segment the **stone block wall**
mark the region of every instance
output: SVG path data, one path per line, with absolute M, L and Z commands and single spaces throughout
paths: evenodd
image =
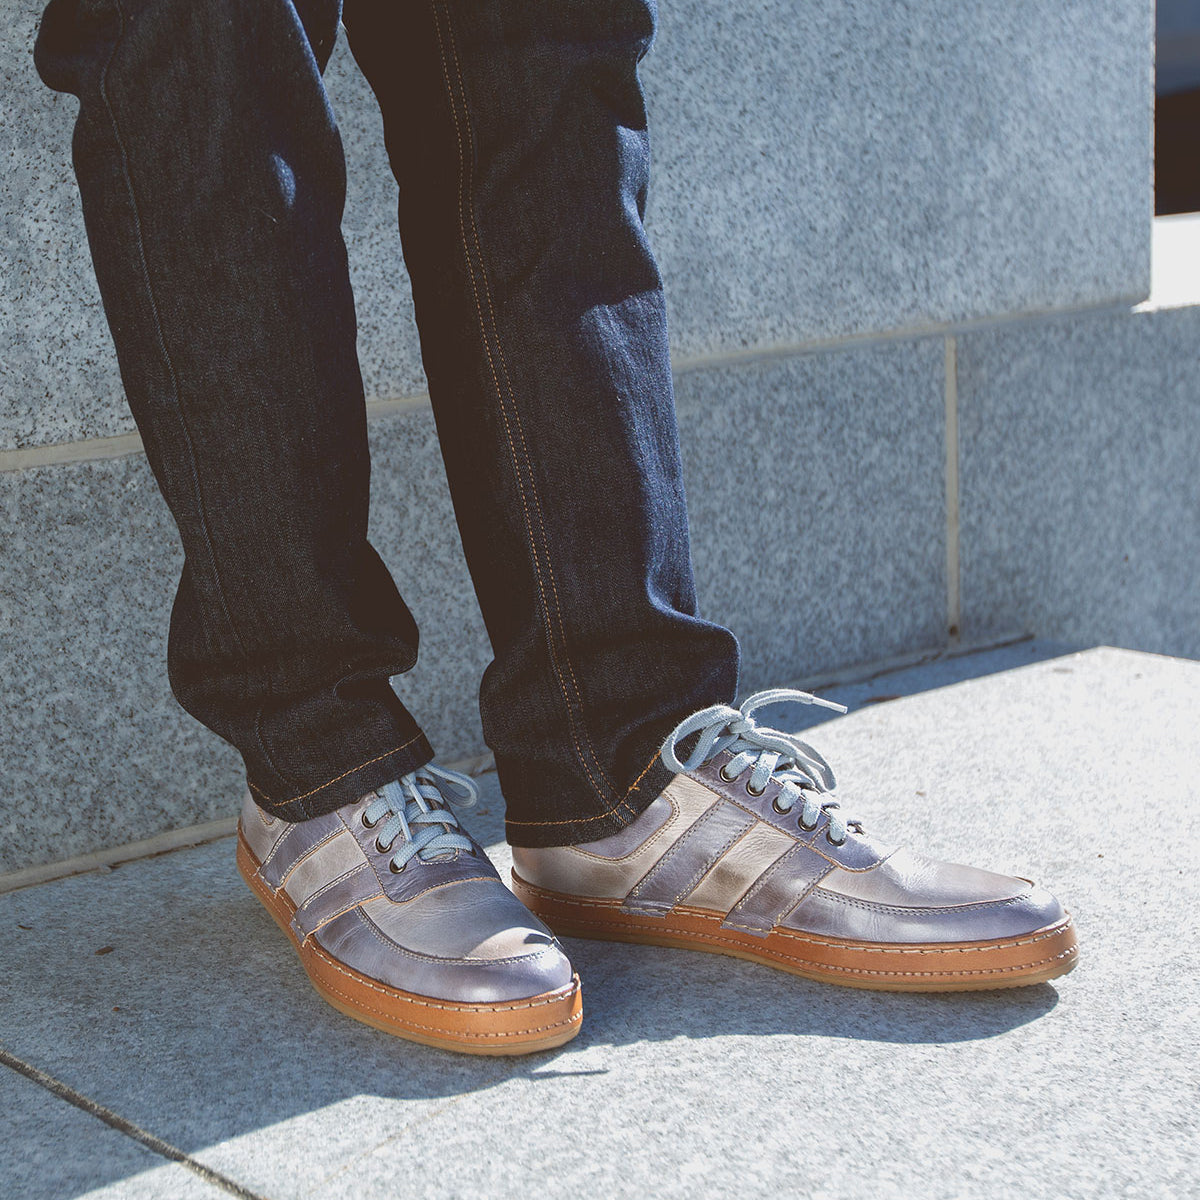
M 653 169 L 647 221 L 666 280 L 698 584 L 705 613 L 729 623 L 743 641 L 747 689 L 943 647 L 960 634 L 978 642 L 1022 631 L 1197 655 L 1196 405 L 1194 312 L 1132 312 L 1149 291 L 1152 10 L 1141 0 L 962 5 L 955 0 L 796 6 L 788 0 L 659 0 L 660 36 L 642 68 L 650 106 Z M 4 681 L 0 871 L 47 862 L 231 814 L 241 789 L 236 755 L 177 708 L 164 676 L 166 625 L 182 555 L 124 402 L 84 239 L 68 148 L 76 102 L 42 87 L 30 60 L 40 3 L 3 0 L 5 170 L 0 199 L 0 664 Z M 397 684 L 448 761 L 483 751 L 474 696 L 489 652 L 459 550 L 428 405 L 377 112 L 343 45 L 327 75 L 347 148 L 351 185 L 345 225 L 357 295 L 374 460 L 372 534 L 422 625 L 422 662 Z

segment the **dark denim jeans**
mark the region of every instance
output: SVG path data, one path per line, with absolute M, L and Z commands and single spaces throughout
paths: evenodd
M 367 540 L 369 461 L 354 308 L 340 228 L 346 178 L 342 147 L 321 77 L 342 19 L 354 54 L 381 104 L 430 392 L 463 545 L 494 652 L 479 694 L 486 740 L 495 753 L 514 843 L 535 846 L 601 838 L 630 821 L 668 781 L 657 747 L 674 723 L 694 709 L 735 697 L 738 649 L 730 632 L 697 618 L 660 277 L 642 226 L 649 166 L 644 100 L 636 70 L 655 33 L 652 0 L 344 0 L 236 0 L 50 0 L 34 52 L 44 82 L 81 98 L 73 148 L 89 241 L 124 383 L 152 468 L 179 527 L 186 558 L 172 614 L 167 662 L 172 689 L 185 709 L 240 750 L 258 803 L 293 820 L 326 812 L 429 760 L 433 751 L 388 682 L 415 662 L 418 630 L 387 569 Z

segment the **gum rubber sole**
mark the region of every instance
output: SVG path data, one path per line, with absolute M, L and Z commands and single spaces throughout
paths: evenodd
M 886 944 L 844 941 L 778 927 L 764 938 L 721 927 L 722 913 L 682 906 L 659 919 L 621 911 L 622 901 L 568 896 L 534 886 L 512 872 L 513 892 L 559 936 L 659 945 L 724 954 L 771 966 L 811 980 L 870 990 L 917 992 L 975 991 L 1021 987 L 1049 981 L 1072 970 L 1078 959 L 1077 941 L 1071 917 L 1016 939 L 946 944 Z
M 424 1045 L 477 1055 L 521 1055 L 559 1047 L 578 1035 L 582 1022 L 581 986 L 578 975 L 562 988 L 525 999 L 492 1003 L 465 1003 L 442 1000 L 405 992 L 361 974 L 332 957 L 311 936 L 300 944 L 290 925 L 295 908 L 284 892 L 273 893 L 257 873 L 260 865 L 238 830 L 237 867 L 243 879 L 291 941 L 315 990 L 325 1001 L 344 1014 L 380 1030 Z

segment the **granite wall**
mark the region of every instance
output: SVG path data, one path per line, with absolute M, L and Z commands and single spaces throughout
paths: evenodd
M 795 6 L 790 0 L 660 0 L 660 38 L 642 66 L 650 107 L 654 169 L 647 220 L 666 280 L 699 590 L 706 613 L 729 623 L 743 640 L 747 689 L 944 646 L 960 633 L 980 642 L 1023 631 L 1197 656 L 1195 478 L 1197 442 L 1194 313 L 1131 312 L 1149 291 L 1152 15 L 1149 3 L 1109 0 L 964 6 L 954 0 Z M 69 151 L 75 100 L 46 91 L 32 70 L 31 46 L 41 5 L 3 0 L 5 169 L 0 197 L 0 669 L 4 673 L 0 871 L 63 858 L 232 813 L 240 790 L 236 756 L 176 707 L 164 678 L 165 629 L 182 556 L 123 399 L 84 240 Z M 374 455 L 372 537 L 402 583 L 423 628 L 423 661 L 397 684 L 449 761 L 483 751 L 474 697 L 488 651 L 457 542 L 427 402 L 377 111 L 343 46 L 327 73 L 349 160 L 351 187 L 345 224 L 357 294 Z

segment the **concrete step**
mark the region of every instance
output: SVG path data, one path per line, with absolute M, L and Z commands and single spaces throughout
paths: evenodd
M 957 638 L 984 645 L 1016 632 L 1200 658 L 1200 308 L 1193 305 L 1052 317 L 987 329 L 761 358 L 678 373 L 677 392 L 701 609 L 737 632 L 744 651 L 743 691 L 949 647 Z M 4 669 L 0 872 L 50 862 L 230 816 L 240 793 L 240 764 L 230 749 L 180 711 L 169 691 L 164 667 L 167 623 L 181 561 L 175 531 L 141 453 L 0 470 L 0 500 L 5 516 L 4 572 L 0 574 L 0 661 Z M 419 405 L 380 411 L 370 424 L 374 460 L 371 538 L 398 575 L 422 629 L 422 660 L 395 683 L 446 761 L 484 753 L 475 696 L 490 652 L 460 550 L 429 409 Z M 77 798 L 69 826 L 59 819 L 64 792 Z
M 246 1194 L 281 1200 L 463 1195 L 760 1196 L 785 1194 L 829 1200 L 1057 1196 L 1065 1200 L 1190 1194 L 1200 1161 L 1192 1126 L 1195 1043 L 1200 1032 L 1196 947 L 1200 942 L 1200 821 L 1195 778 L 1200 663 L 1120 650 L 1029 643 L 830 690 L 856 708 L 810 728 L 807 736 L 835 766 L 847 797 L 874 831 L 932 853 L 1041 879 L 1062 896 L 1080 923 L 1081 966 L 1053 986 L 954 996 L 889 995 L 829 988 L 720 956 L 594 942 L 569 944 L 586 989 L 585 1031 L 562 1052 L 515 1061 L 465 1059 L 393 1040 L 336 1014 L 315 996 L 277 929 L 235 875 L 230 840 L 1 895 L 0 1022 L 8 1054 L 178 1151 L 188 1163 L 143 1167 L 142 1149 L 45 1090 L 0 1068 L 0 1143 L 0 1195 L 190 1196 L 179 1181 L 205 1169 Z M 473 826 L 502 864 L 500 800 L 493 789 Z
M 1150 8 L 1109 0 L 1068 8 L 1022 3 L 1001 8 L 985 26 L 952 0 L 912 0 L 892 10 L 853 0 L 836 11 L 772 0 L 733 15 L 717 0 L 660 5 L 660 38 L 643 64 L 655 150 L 647 220 L 666 283 L 699 594 L 704 612 L 734 628 L 744 646 L 744 687 L 835 672 L 1018 633 L 1200 656 L 1200 493 L 1200 308 L 1130 312 L 1150 286 Z M 181 562 L 176 533 L 154 485 L 124 399 L 90 263 L 69 158 L 75 99 L 43 88 L 28 53 L 42 5 L 10 2 L 14 119 L 0 232 L 0 557 L 0 778 L 0 873 L 34 867 L 230 817 L 241 787 L 237 756 L 178 709 L 165 680 L 166 627 Z M 428 405 L 377 108 L 342 43 L 327 74 L 348 154 L 350 191 L 344 224 L 356 294 L 374 462 L 371 537 L 398 578 L 422 628 L 422 662 L 396 685 L 448 761 L 484 752 L 475 699 L 489 651 L 460 552 Z

